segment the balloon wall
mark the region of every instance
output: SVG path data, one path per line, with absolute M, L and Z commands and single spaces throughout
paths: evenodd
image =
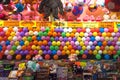
M 59 59 L 59 56 L 61 56 L 73 54 L 78 54 L 76 55 L 81 56 L 82 59 L 87 59 L 91 58 L 87 55 L 93 55 L 94 57 L 95 58 L 99 60 L 100 59 L 104 59 L 109 60 L 111 57 L 112 55 L 112 58 L 117 58 L 120 54 L 120 28 L 111 28 L 113 27 L 107 28 L 70 28 L 58 27 L 54 28 L 46 27 L 35 27 L 37 28 L 27 27 L 22 28 L 18 27 L 4 27 L 0 28 L 0 59 L 2 59 L 4 55 L 6 59 L 11 60 L 15 55 L 15 59 L 18 60 L 23 59 L 23 58 L 28 60 L 32 58 L 31 57 L 37 54 L 44 55 L 45 60 L 46 59 L 50 59 L 54 58 L 55 59 Z M 52 55 L 53 57 L 50 56 Z

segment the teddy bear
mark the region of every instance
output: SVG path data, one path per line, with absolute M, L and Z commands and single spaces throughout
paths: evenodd
M 52 14 L 55 19 L 59 19 L 58 14 L 60 9 L 60 14 L 63 14 L 63 5 L 61 1 L 62 0 L 42 0 L 39 7 L 39 12 L 42 13 L 44 12 L 45 16 L 43 17 L 46 19 Z

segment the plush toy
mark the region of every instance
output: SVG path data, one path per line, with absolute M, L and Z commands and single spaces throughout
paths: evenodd
M 44 15 L 45 20 L 47 18 L 52 14 L 55 19 L 59 19 L 58 14 L 59 11 L 57 10 L 60 10 L 60 14 L 63 14 L 63 5 L 61 1 L 62 0 L 42 0 L 39 7 L 39 12 L 42 13 L 44 12 L 45 16 Z
M 77 54 L 70 54 L 72 55 L 68 55 L 70 56 L 68 57 L 70 61 L 74 61 L 78 60 Z
M 27 64 L 27 68 L 32 70 L 33 72 L 40 71 L 40 65 L 37 63 L 33 61 L 28 61 Z
M 42 61 L 43 59 L 44 58 L 40 55 L 36 55 L 34 58 L 33 56 L 33 60 L 38 61 Z

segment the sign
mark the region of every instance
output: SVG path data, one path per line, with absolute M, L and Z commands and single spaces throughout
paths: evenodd
M 97 22 L 83 22 L 83 28 L 88 28 L 86 27 L 91 28 L 99 28 L 99 23 Z
M 46 27 L 51 27 L 52 26 L 52 22 L 36 22 L 36 26 L 39 27 L 43 26 Z
M 20 21 L 19 24 L 20 27 L 36 27 L 36 21 Z
M 68 27 L 76 27 L 74 28 L 78 27 L 82 27 L 82 25 L 83 27 L 82 22 L 68 22 Z
M 0 21 L 0 27 L 4 26 L 4 21 Z
M 4 21 L 4 26 L 10 27 L 19 26 L 19 21 Z
M 100 27 L 106 28 L 110 27 L 114 27 L 114 22 L 100 22 Z
M 67 27 L 67 25 L 68 27 L 67 22 L 63 21 L 64 22 L 60 21 L 62 22 L 59 21 L 55 21 L 57 22 L 52 22 L 52 27 Z

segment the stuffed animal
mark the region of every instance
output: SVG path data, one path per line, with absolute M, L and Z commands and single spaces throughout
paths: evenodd
M 74 61 L 78 60 L 77 54 L 70 54 L 72 55 L 68 55 L 70 56 L 68 57 L 70 61 Z
M 57 10 L 60 10 L 60 14 L 63 14 L 63 5 L 61 1 L 62 0 L 42 0 L 39 7 L 39 11 L 40 13 L 44 13 L 45 14 L 44 18 L 46 19 L 52 14 L 55 19 L 59 19 L 58 15 L 59 11 Z
M 40 71 L 40 65 L 37 63 L 33 61 L 28 61 L 27 64 L 27 68 L 32 70 L 33 72 Z

